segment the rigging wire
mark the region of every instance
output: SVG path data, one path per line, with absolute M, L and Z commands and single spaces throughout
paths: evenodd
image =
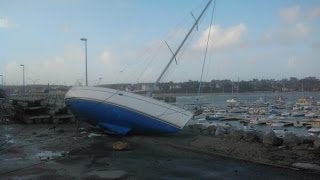
M 181 32 L 184 32 L 184 29 L 181 29 L 181 24 L 184 24 L 183 28 L 184 27 L 186 27 L 186 24 L 190 22 L 187 21 L 190 21 L 190 14 L 187 14 L 183 19 L 183 20 L 176 25 L 173 29 L 176 30 L 168 35 L 167 34 L 167 38 L 165 38 L 168 42 L 169 40 L 167 39 L 175 39 L 175 41 Z M 162 48 L 164 44 L 161 44 L 157 51 L 159 51 L 153 56 L 152 56 L 151 60 L 143 69 L 143 70 L 139 75 L 136 82 L 137 83 L 139 82 L 146 72 L 148 68 L 153 63 L 155 59 L 154 57 L 159 54 L 160 49 Z M 204 4 L 208 1 L 204 0 L 201 4 L 200 2 L 199 5 L 195 8 L 192 9 L 192 11 L 198 11 L 201 7 L 202 9 L 203 4 Z
M 155 50 L 157 51 L 153 53 L 152 57 L 149 58 L 151 59 L 144 68 L 143 70 L 138 77 L 135 83 L 139 83 L 142 77 L 146 72 L 148 68 L 151 64 L 156 59 L 155 56 L 157 56 L 160 51 L 163 47 L 165 43 L 164 42 Z
M 210 50 L 207 52 L 209 53 L 208 64 L 206 67 L 205 72 L 206 70 L 206 73 L 204 77 L 204 80 L 207 81 L 208 79 L 210 70 L 209 70 L 211 65 L 214 54 L 213 51 L 214 53 L 214 42 L 215 44 L 214 38 L 215 38 L 214 34 L 210 35 L 212 36 L 211 38 L 212 40 L 210 46 L 209 44 L 209 50 L 211 48 L 211 52 Z M 216 21 L 217 17 L 217 14 L 215 13 L 213 21 L 213 24 L 216 24 L 217 20 Z M 215 9 L 217 9 L 217 1 L 215 4 Z M 210 83 L 212 79 L 210 79 L 209 81 Z M 214 30 L 213 31 L 214 33 Z
M 181 52 L 178 54 L 177 59 L 183 59 L 186 54 L 187 53 L 185 53 L 190 46 L 190 44 L 194 42 L 195 34 L 196 33 L 192 33 L 190 36 L 189 40 L 186 43 L 184 47 L 183 45 Z M 188 77 L 185 79 L 190 79 L 189 75 L 189 71 L 183 71 L 182 73 L 186 74 L 185 75 L 185 77 Z M 205 18 L 201 18 L 199 22 L 198 23 L 198 28 L 202 24 L 205 19 Z M 205 17 L 208 12 L 207 11 L 204 13 L 204 17 Z M 201 28 L 198 29 L 198 31 L 200 31 L 199 29 Z
M 209 72 L 209 70 L 207 69 L 209 69 L 211 65 L 211 61 L 209 61 L 213 59 L 213 51 L 212 52 L 211 50 L 210 57 L 208 58 L 209 60 L 206 73 L 204 80 L 205 78 L 207 80 Z M 214 49 L 214 40 L 211 44 L 211 45 L 212 51 Z M 213 24 L 215 24 L 217 16 L 216 14 L 214 17 L 213 23 L 214 22 Z M 214 36 L 211 38 L 214 39 Z
M 189 38 L 186 42 L 186 43 L 182 48 L 180 52 L 177 56 L 177 59 L 183 59 L 183 57 L 187 54 L 185 53 L 188 48 L 189 48 L 191 43 L 193 42 L 195 37 L 195 33 L 192 33 Z M 173 67 L 172 68 L 172 64 L 168 69 L 168 71 L 166 72 L 161 80 L 161 82 L 163 82 L 168 79 L 168 78 L 172 76 L 170 75 L 177 69 Z M 198 26 L 200 26 L 204 20 L 206 18 L 201 18 L 198 23 Z M 205 17 L 208 12 L 206 12 L 208 11 L 204 12 L 204 17 Z M 170 70 L 173 69 L 174 69 L 174 71 Z
M 184 53 L 189 46 L 193 40 L 195 36 L 195 35 L 196 34 L 192 33 L 189 38 L 189 39 L 186 43 L 182 48 L 180 53 L 178 54 L 177 59 L 183 59 L 183 58 L 185 54 L 186 53 Z M 162 82 L 163 82 L 170 77 L 173 77 L 171 76 L 176 69 L 175 67 L 177 67 L 177 65 L 171 65 L 168 69 L 168 70 L 164 75 L 161 81 Z
M 216 0 L 214 0 L 212 12 L 211 17 L 210 25 L 209 29 L 207 42 L 206 45 L 205 53 L 203 63 L 201 75 L 199 87 L 198 91 L 198 95 L 200 95 L 201 91 L 201 87 L 202 83 L 201 83 L 202 81 L 203 73 L 205 65 L 207 53 L 209 44 L 210 36 L 212 27 L 213 19 L 214 12 L 215 8 L 215 4 Z

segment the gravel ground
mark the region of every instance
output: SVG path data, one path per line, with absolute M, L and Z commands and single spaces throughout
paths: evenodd
M 118 137 L 100 133 L 87 127 L 82 133 L 76 132 L 74 124 L 61 125 L 54 130 L 51 125 L 30 125 L 12 124 L 10 125 L 0 125 L 0 179 L 118 179 L 258 179 L 318 179 L 319 175 L 317 172 L 297 170 L 249 162 L 264 159 L 269 160 L 270 158 L 264 148 L 270 148 L 247 142 L 233 142 L 227 138 L 223 138 L 188 135 L 154 136 L 138 136 Z M 120 141 L 130 144 L 122 151 L 113 150 L 114 143 Z M 262 162 L 262 163 L 279 165 L 278 160 Z M 261 152 L 255 156 L 261 158 L 247 158 L 256 152 Z M 312 158 L 306 153 L 305 158 Z M 278 149 L 278 154 L 283 151 Z M 249 151 L 249 147 L 254 150 Z M 244 151 L 248 151 L 246 156 Z

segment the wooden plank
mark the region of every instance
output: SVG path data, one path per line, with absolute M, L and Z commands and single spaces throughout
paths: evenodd
M 29 116 L 28 119 L 39 119 L 50 118 L 50 115 L 41 115 L 37 116 Z
M 70 114 L 67 114 L 63 115 L 54 115 L 53 118 L 61 119 L 68 118 L 73 118 L 74 116 Z

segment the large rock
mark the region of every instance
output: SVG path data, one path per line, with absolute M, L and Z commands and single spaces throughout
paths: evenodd
M 314 146 L 316 149 L 320 149 L 320 139 L 318 139 L 313 142 Z
M 295 134 L 291 133 L 285 133 L 284 137 L 283 138 L 283 145 L 290 147 L 297 146 L 299 144 L 301 144 L 301 141 Z
M 193 128 L 199 130 L 201 132 L 206 129 L 208 128 L 204 125 L 202 124 L 195 124 L 194 123 Z
M 320 171 L 320 166 L 316 164 L 306 163 L 296 163 L 292 164 L 292 166 L 298 168 L 302 169 L 313 170 Z
M 216 128 L 215 135 L 216 136 L 222 136 L 226 135 L 227 131 L 224 127 L 219 126 Z
M 303 145 L 304 144 L 311 145 L 311 146 L 314 145 L 314 141 L 318 139 L 316 136 L 303 136 L 301 141 Z
M 192 134 L 193 132 L 193 125 L 188 125 L 184 126 L 184 127 L 180 132 L 180 134 Z
M 180 133 L 183 134 L 201 134 L 201 133 L 205 128 L 205 126 L 201 124 L 191 124 L 186 126 L 185 126 Z
M 242 130 L 232 128 L 230 129 L 229 130 L 228 137 L 232 138 L 233 139 L 237 139 L 239 140 L 244 138 L 245 134 L 246 133 Z
M 216 130 L 216 126 L 212 125 L 211 125 L 207 127 L 206 131 L 207 131 L 209 135 L 215 135 Z
M 273 132 L 275 131 L 268 131 L 270 132 L 266 132 L 268 133 L 264 135 L 262 142 L 265 144 L 271 145 L 274 146 L 278 146 L 282 145 L 283 141 L 283 139 L 277 137 L 275 133 Z
M 244 132 L 243 140 L 244 140 L 248 142 L 261 142 L 261 138 L 260 140 L 259 135 L 257 131 L 248 131 Z

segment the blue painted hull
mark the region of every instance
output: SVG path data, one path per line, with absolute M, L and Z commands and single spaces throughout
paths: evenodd
M 108 130 L 120 135 L 132 134 L 134 133 L 143 134 L 150 133 L 154 134 L 157 133 L 161 134 L 166 133 L 177 133 L 181 129 L 174 125 L 152 116 L 123 107 L 114 104 L 110 104 L 105 102 L 99 102 L 91 100 L 75 98 L 65 99 L 65 101 L 68 107 L 76 116 L 86 119 L 87 122 L 95 126 Z

